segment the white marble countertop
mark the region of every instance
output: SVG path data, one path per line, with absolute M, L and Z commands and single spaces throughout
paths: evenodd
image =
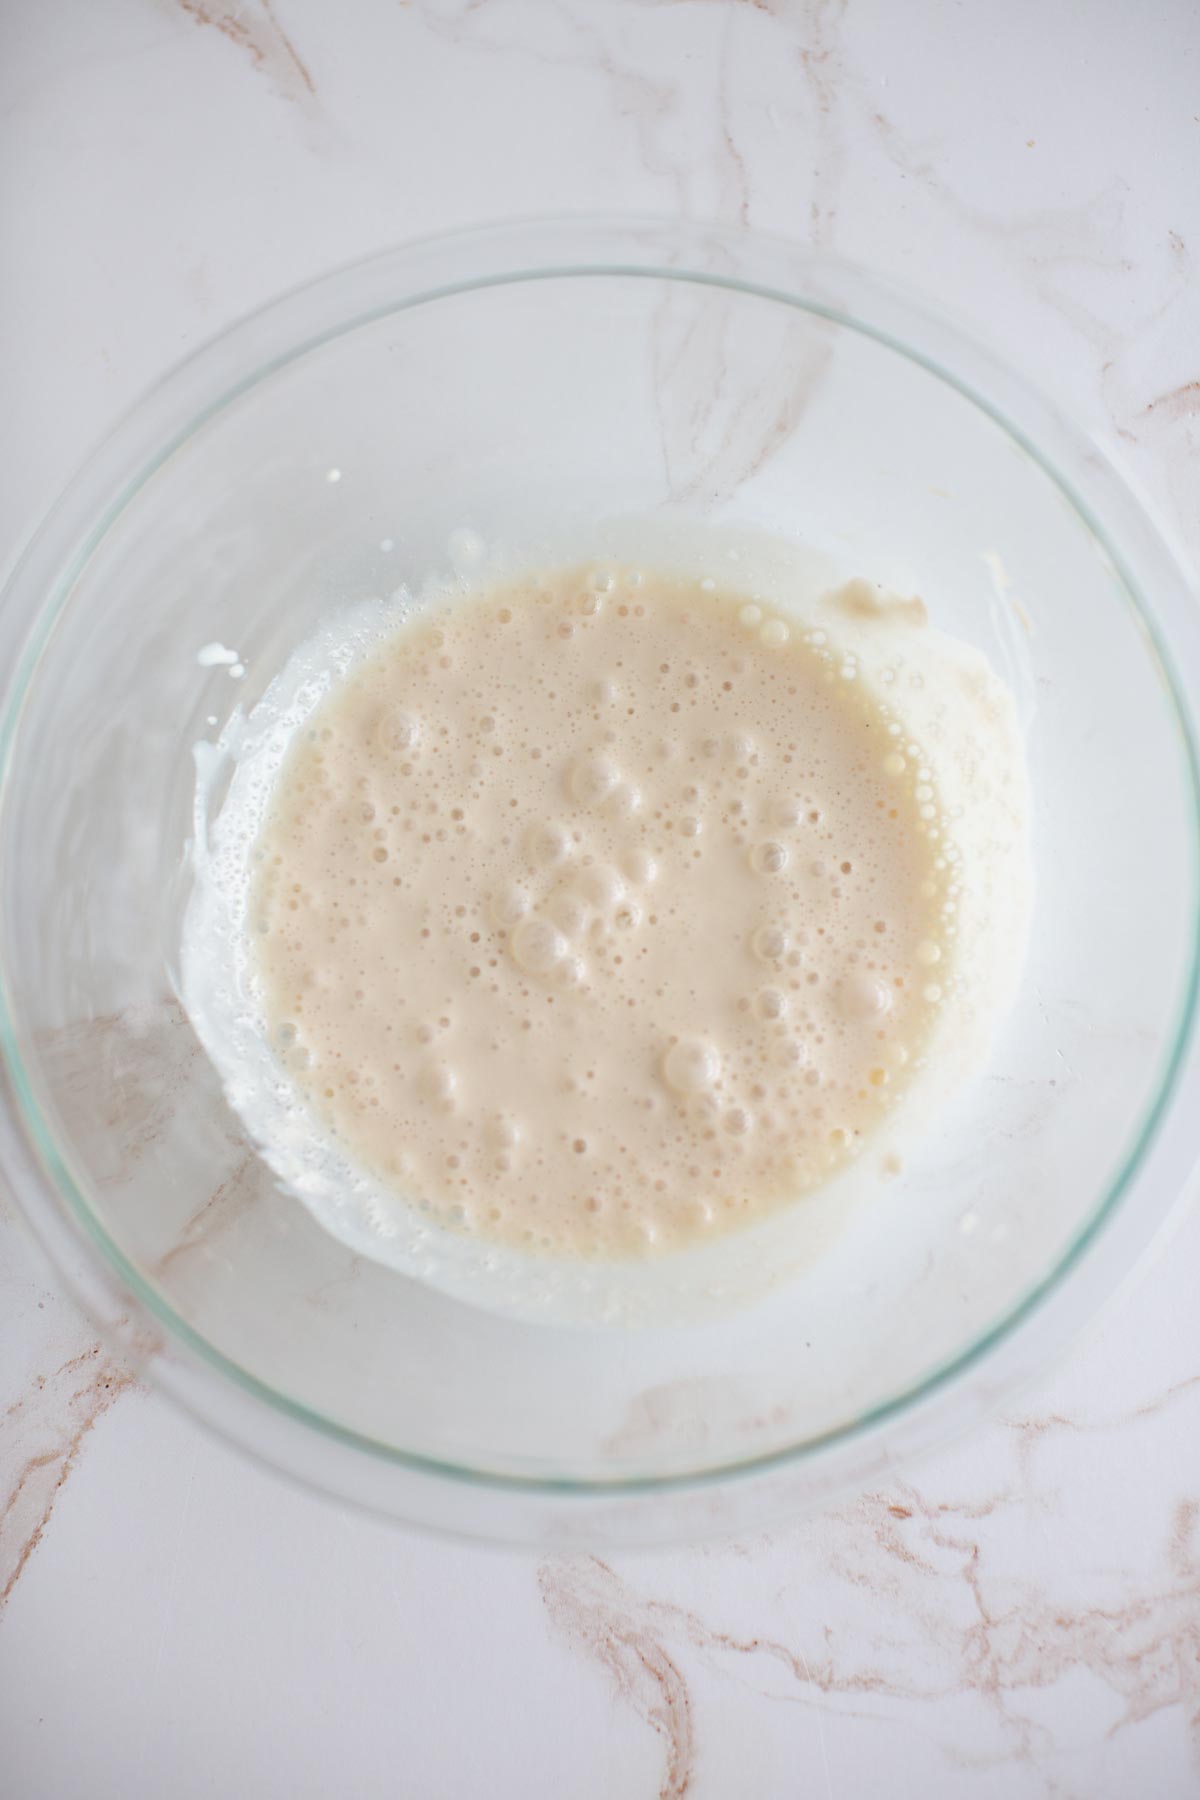
M 763 1538 L 689 1552 L 551 1562 L 422 1540 L 294 1490 L 214 1442 L 111 1362 L 39 1261 L 0 1195 L 0 1793 L 15 1800 L 355 1796 L 858 1796 L 1175 1796 L 1200 1790 L 1200 1219 L 1194 1215 L 1094 1335 L 1004 1418 L 875 1492 Z M 634 209 L 739 221 L 828 246 L 925 290 L 1061 397 L 1108 442 L 1200 558 L 1200 11 L 1182 0 L 1126 8 L 1111 0 L 913 0 L 351 0 L 46 0 L 0 18 L 0 211 L 4 240 L 0 557 L 13 551 L 91 443 L 138 392 L 183 353 L 248 308 L 328 266 L 414 234 L 516 213 Z

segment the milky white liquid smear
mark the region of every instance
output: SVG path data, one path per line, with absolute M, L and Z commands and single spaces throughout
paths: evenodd
M 251 717 L 210 849 L 201 846 L 184 944 L 184 999 L 237 1107 L 282 1179 L 352 1248 L 474 1299 L 564 1316 L 654 1315 L 667 1290 L 742 1298 L 806 1251 L 815 1251 L 830 1215 L 813 1204 L 868 1161 L 876 1174 L 906 1120 L 928 1110 L 974 1058 L 1016 975 L 1028 898 L 1025 774 L 1010 699 L 981 658 L 927 628 L 922 606 L 853 582 L 801 616 L 753 589 L 613 562 L 535 570 L 426 603 L 404 618 L 345 620 L 295 661 Z M 239 948 L 223 979 L 211 947 L 221 940 Z

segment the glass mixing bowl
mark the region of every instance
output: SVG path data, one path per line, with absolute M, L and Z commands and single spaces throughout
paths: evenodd
M 1197 759 L 1185 683 L 1200 672 L 1195 603 L 1159 529 L 1095 446 L 958 332 L 862 272 L 768 239 L 673 224 L 560 222 L 488 229 L 405 247 L 322 279 L 247 319 L 174 372 L 127 417 L 70 488 L 10 578 L 2 620 L 19 643 L 2 721 L 2 1037 L 10 1091 L 2 1144 L 5 1173 L 35 1228 L 96 1318 L 179 1400 L 243 1446 L 323 1488 L 413 1522 L 507 1541 L 596 1543 L 677 1538 L 756 1524 L 884 1473 L 893 1460 L 976 1416 L 1049 1355 L 1116 1285 L 1175 1203 L 1200 1133 L 1178 1090 L 1197 993 Z M 197 757 L 329 611 L 440 570 L 456 531 L 512 542 L 627 515 L 775 533 L 838 570 L 924 595 L 935 623 L 979 646 L 1015 686 L 1028 724 L 1038 895 L 1025 979 L 987 1069 L 933 1125 L 902 1176 L 859 1209 L 826 1253 L 779 1292 L 724 1318 L 672 1329 L 559 1328 L 493 1315 L 354 1256 L 272 1183 L 173 995 Z

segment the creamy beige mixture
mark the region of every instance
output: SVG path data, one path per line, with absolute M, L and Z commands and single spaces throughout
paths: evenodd
M 343 1152 L 440 1221 L 483 1238 L 566 1255 L 651 1254 L 715 1236 L 791 1201 L 859 1154 L 920 1065 L 954 964 L 955 866 L 943 843 L 933 776 L 857 668 L 813 630 L 705 581 L 572 569 L 532 577 L 426 612 L 373 650 L 311 715 L 279 773 L 256 847 L 249 913 L 267 1022 L 283 1065 Z

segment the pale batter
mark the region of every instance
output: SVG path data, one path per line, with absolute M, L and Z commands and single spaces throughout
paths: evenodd
M 705 582 L 629 570 L 578 568 L 533 576 L 435 607 L 376 644 L 308 717 L 275 778 L 255 850 L 247 914 L 265 1026 L 288 1074 L 342 1152 L 396 1195 L 457 1232 L 558 1256 L 643 1256 L 709 1239 L 792 1201 L 861 1153 L 922 1065 L 956 974 L 957 855 L 943 826 L 937 781 L 898 719 L 823 632 Z

